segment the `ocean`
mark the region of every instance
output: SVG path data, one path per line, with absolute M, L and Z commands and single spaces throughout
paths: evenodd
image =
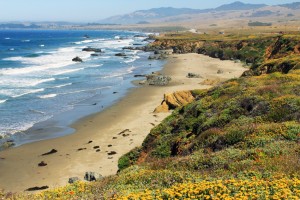
M 148 60 L 149 53 L 141 51 L 122 50 L 127 46 L 140 46 L 148 43 L 145 39 L 147 35 L 135 32 L 123 31 L 43 30 L 0 30 L 0 135 L 4 138 L 0 141 L 12 140 L 17 145 L 60 136 L 75 132 L 69 126 L 77 120 L 93 113 L 100 112 L 126 95 L 129 89 L 136 87 L 132 83 L 135 74 L 147 74 L 161 69 L 164 61 Z M 96 56 L 91 52 L 81 51 L 86 47 L 101 48 L 101 52 Z M 78 55 L 84 62 L 75 62 L 71 60 Z M 114 56 L 118 53 L 125 53 L 126 57 Z

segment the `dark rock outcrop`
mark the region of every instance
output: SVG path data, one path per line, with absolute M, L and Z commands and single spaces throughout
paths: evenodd
M 78 177 L 71 177 L 70 179 L 69 177 L 68 183 L 71 184 L 72 184 L 80 180 Z
M 187 76 L 187 78 L 202 78 L 201 75 L 193 73 L 188 73 Z
M 41 167 L 48 166 L 46 165 L 48 164 L 43 161 L 42 161 L 37 165 L 40 167 Z
M 50 155 L 58 152 L 56 149 L 52 149 L 52 150 L 48 152 L 41 155 L 42 156 Z
M 86 47 L 88 48 L 83 48 L 82 51 L 91 52 L 98 52 L 96 53 L 102 52 L 100 48 L 96 48 Z
M 34 186 L 36 187 L 32 187 L 25 190 L 26 191 L 33 191 L 44 190 L 50 188 L 47 186 L 40 186 L 42 187 Z
M 79 57 L 78 56 L 74 58 L 73 57 L 72 61 L 77 62 L 83 62 L 83 60 Z
M 128 56 L 124 53 L 119 53 L 115 54 L 115 56 L 125 57 Z
M 156 86 L 163 86 L 168 85 L 171 80 L 171 77 L 162 75 L 151 74 L 146 76 L 147 80 L 146 79 L 146 84 Z
M 84 178 L 84 180 L 89 181 L 97 181 L 103 179 L 103 176 L 101 174 L 94 172 L 86 172 Z

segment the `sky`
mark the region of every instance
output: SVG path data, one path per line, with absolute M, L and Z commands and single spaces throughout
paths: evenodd
M 4 22 L 13 21 L 59 21 L 82 22 L 96 22 L 99 20 L 115 15 L 126 14 L 138 10 L 162 7 L 191 8 L 199 9 L 214 8 L 224 4 L 232 3 L 237 0 L 212 0 L 208 1 L 204 0 L 0 0 L 0 21 Z M 270 5 L 282 4 L 296 2 L 299 0 L 240 0 L 245 3 L 259 4 L 264 3 Z

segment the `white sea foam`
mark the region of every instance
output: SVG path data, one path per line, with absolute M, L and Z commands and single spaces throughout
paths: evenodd
M 60 85 L 59 85 L 52 87 L 55 88 L 59 88 L 67 86 L 72 85 L 72 83 L 68 83 Z
M 12 51 L 16 50 L 13 48 L 8 49 L 11 51 Z
M 103 64 L 98 64 L 94 65 L 89 65 L 85 68 L 97 68 L 103 66 Z
M 32 40 L 22 40 L 22 42 L 30 42 Z
M 48 94 L 46 95 L 42 95 L 38 97 L 42 99 L 53 98 L 57 96 L 57 94 Z
M 111 86 L 107 86 L 103 87 L 95 88 L 91 89 L 79 90 L 62 93 L 59 93 L 59 95 L 63 95 L 72 94 L 86 92 L 99 90 L 111 88 Z
M 132 73 L 135 68 L 136 70 L 136 67 L 132 66 L 126 70 L 128 74 L 129 73 Z
M 12 38 L 6 37 L 5 40 L 10 40 Z
M 101 48 L 111 48 L 116 49 L 121 48 L 125 46 L 129 46 L 130 44 L 134 42 L 134 40 L 132 39 L 125 39 L 123 40 L 106 40 L 101 42 Z
M 31 112 L 40 114 L 44 115 L 45 113 L 45 112 L 37 110 L 32 109 L 28 110 L 31 111 Z
M 60 71 L 54 74 L 54 75 L 58 75 L 70 73 L 82 70 L 85 68 L 78 68 L 76 69 L 69 69 Z
M 60 77 L 62 78 L 57 78 L 57 80 L 63 80 L 70 79 L 70 77 Z
M 139 58 L 141 57 L 137 56 L 133 56 L 133 57 L 129 59 L 124 61 L 125 63 L 129 63 L 133 62 Z
M 20 88 L 36 86 L 42 83 L 48 82 L 55 81 L 55 78 L 43 78 L 45 79 L 37 78 L 32 78 L 22 77 L 24 78 L 18 77 L 9 77 L 5 78 L 0 79 L 0 86 L 5 87 L 10 87 L 14 86 L 15 87 Z
M 0 104 L 4 103 L 8 100 L 4 99 L 6 100 L 1 100 L 0 98 Z
M 64 47 L 66 48 L 61 48 L 56 51 L 52 52 L 52 54 L 39 56 L 40 57 L 11 57 L 3 59 L 3 60 L 14 61 L 18 61 L 24 64 L 30 65 L 30 67 L 18 68 L 5 68 L 0 70 L 0 74 L 5 75 L 18 75 L 22 74 L 35 73 L 37 72 L 42 75 L 54 73 L 53 72 L 48 70 L 55 69 L 55 72 L 58 72 L 58 68 L 62 68 L 75 63 L 71 60 L 76 56 L 78 56 L 84 59 L 90 57 L 90 53 L 86 52 L 82 52 L 82 51 L 75 47 Z
M 46 45 L 42 44 L 38 46 L 43 47 Z
M 41 92 L 45 90 L 42 88 L 40 89 L 33 89 L 31 90 L 27 89 L 23 91 L 25 92 L 16 95 L 10 96 L 13 98 L 17 98 L 25 95 Z

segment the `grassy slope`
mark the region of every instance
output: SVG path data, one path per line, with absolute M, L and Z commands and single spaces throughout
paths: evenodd
M 119 199 L 148 199 L 160 198 L 167 199 L 226 199 L 235 199 L 246 197 L 259 199 L 276 198 L 300 197 L 300 182 L 299 178 L 300 162 L 300 70 L 289 70 L 286 74 L 277 72 L 258 76 L 243 77 L 225 82 L 209 90 L 197 90 L 193 91 L 197 97 L 196 101 L 184 107 L 176 109 L 173 114 L 152 130 L 141 147 L 135 149 L 123 156 L 119 161 L 120 174 L 108 177 L 99 182 L 88 184 L 80 182 L 33 196 L 8 196 L 18 199 L 104 199 L 112 198 Z M 288 62 L 290 56 L 294 56 L 295 52 L 286 50 L 280 52 Z M 262 64 L 266 64 L 270 60 L 264 60 Z M 0 192 L 0 197 L 6 196 Z M 247 44 L 252 44 L 248 40 Z M 255 41 L 254 45 L 258 45 Z

